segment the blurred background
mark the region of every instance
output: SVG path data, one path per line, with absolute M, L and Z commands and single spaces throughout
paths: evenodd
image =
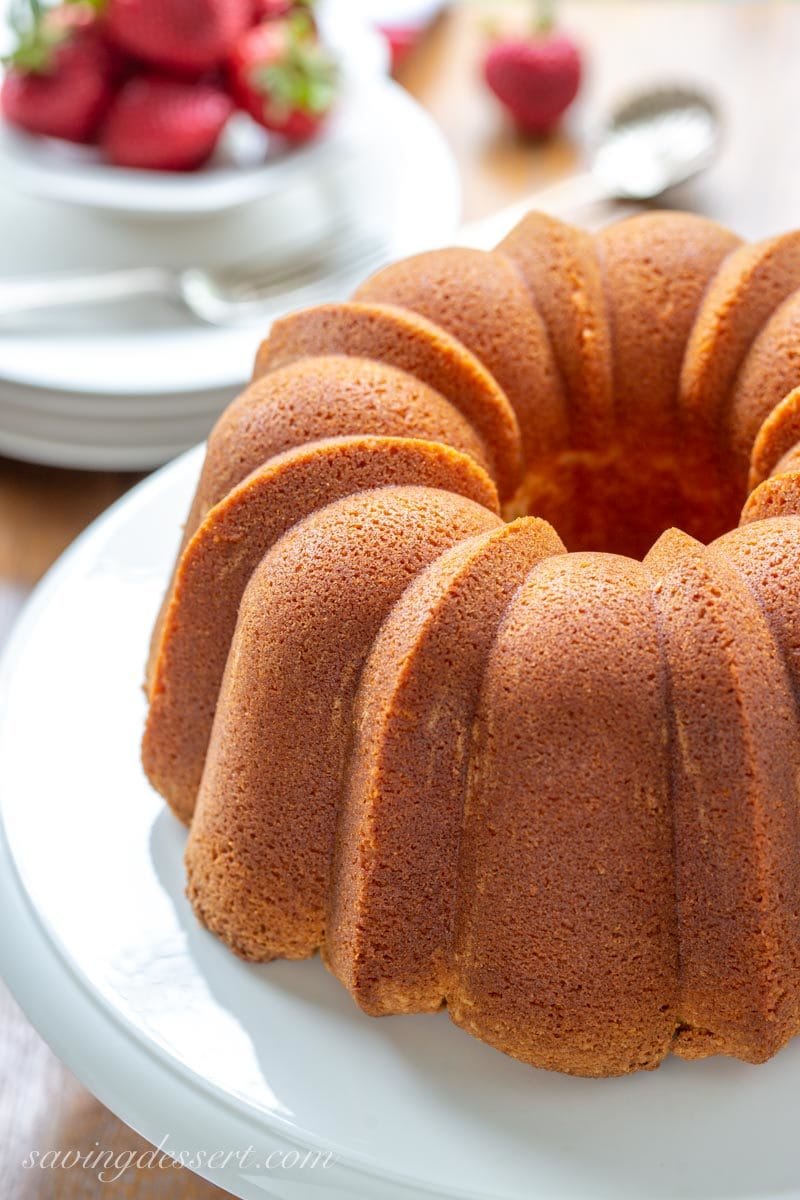
M 593 228 L 649 204 L 703 212 L 755 240 L 800 224 L 800 6 L 790 0 L 578 0 L 556 4 L 518 0 L 443 4 L 428 0 L 219 0 L 193 0 L 218 18 L 214 44 L 170 49 L 169 0 L 163 0 L 158 24 L 147 23 L 148 0 L 81 0 L 43 8 L 36 0 L 0 1 L 4 63 L 0 150 L 0 642 L 33 585 L 84 526 L 146 474 L 204 438 L 221 409 L 245 385 L 256 346 L 275 315 L 304 304 L 345 297 L 362 278 L 388 259 L 454 240 L 487 246 L 501 225 L 485 220 L 522 201 Z M 223 1194 L 185 1172 L 134 1171 L 110 1185 L 79 1169 L 60 1173 L 23 1171 L 20 1164 L 30 1147 L 141 1149 L 145 1147 L 63 1069 L 0 989 L 0 1195 L 5 1200 L 99 1196 L 204 1198 Z

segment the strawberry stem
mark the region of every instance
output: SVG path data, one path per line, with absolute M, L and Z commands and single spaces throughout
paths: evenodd
M 46 12 L 41 0 L 14 0 L 10 13 L 9 22 L 16 39 L 15 49 L 3 61 L 24 71 L 35 72 L 45 72 L 50 64 L 53 47 L 62 39 L 53 29 L 47 29 Z
M 15 49 L 1 61 L 23 72 L 38 74 L 46 73 L 51 69 L 55 52 L 60 45 L 71 36 L 76 23 L 61 19 L 69 9 L 81 9 L 85 15 L 99 12 L 107 0 L 63 0 L 57 7 L 50 6 L 40 0 L 13 0 L 9 22 L 16 39 Z
M 550 33 L 555 23 L 555 0 L 536 0 L 534 20 L 534 33 L 538 36 L 544 36 Z
M 312 116 L 318 116 L 326 112 L 333 102 L 338 88 L 339 76 L 337 65 L 325 49 L 313 38 L 314 26 L 307 11 L 297 11 L 290 20 L 288 41 L 282 60 L 257 68 L 252 77 L 256 87 L 269 97 L 271 105 L 288 113 L 295 109 Z

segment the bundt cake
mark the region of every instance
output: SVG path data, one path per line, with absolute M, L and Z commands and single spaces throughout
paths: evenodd
M 213 429 L 178 561 L 152 638 L 143 761 L 150 780 L 189 828 L 188 893 L 200 921 L 251 961 L 321 955 L 359 1005 L 371 1015 L 447 1010 L 472 1035 L 529 1064 L 594 1077 L 656 1067 L 669 1052 L 691 1059 L 721 1053 L 761 1063 L 800 1031 L 800 233 L 748 246 L 710 220 L 679 213 L 649 213 L 612 225 L 596 237 L 533 212 L 491 253 L 459 248 L 426 253 L 379 271 L 349 302 L 313 308 L 278 320 L 258 353 L 254 380 Z

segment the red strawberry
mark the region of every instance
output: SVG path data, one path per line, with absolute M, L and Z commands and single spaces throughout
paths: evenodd
M 424 30 L 416 24 L 409 25 L 377 26 L 389 45 L 392 72 L 396 70 L 420 41 Z
M 96 13 L 90 4 L 71 3 L 44 12 L 35 5 L 26 28 L 17 28 L 18 46 L 11 58 L 0 96 L 3 112 L 8 120 L 30 132 L 81 143 L 92 140 L 110 103 L 119 66 L 118 59 L 98 35 Z
M 253 0 L 252 7 L 254 23 L 264 20 L 269 21 L 288 17 L 291 13 L 302 12 L 312 18 L 315 0 Z
M 212 154 L 223 127 L 234 107 L 230 98 L 216 86 L 200 82 L 189 82 L 153 76 L 139 76 L 131 79 L 122 87 L 110 111 L 102 133 L 102 145 L 110 162 L 121 166 L 160 170 L 191 170 L 203 164 Z
M 253 22 L 252 0 L 108 0 L 104 21 L 108 39 L 126 53 L 147 63 L 180 74 L 197 75 L 220 64 L 228 57 L 240 35 Z
M 274 20 L 287 16 L 291 11 L 293 7 L 293 0 L 253 0 L 252 9 L 254 21 L 267 20 Z
M 298 12 L 287 19 L 261 23 L 246 32 L 239 41 L 230 61 L 230 88 L 238 104 L 262 125 L 294 142 L 306 141 L 317 132 L 331 109 L 337 88 L 337 72 L 335 64 L 317 38 L 313 22 L 307 14 Z
M 507 38 L 496 42 L 489 51 L 484 64 L 485 77 L 488 85 L 510 112 L 522 132 L 535 135 L 545 135 L 553 129 L 578 92 L 581 78 L 581 59 L 578 49 L 567 35 L 552 31 L 549 9 L 546 16 L 539 20 L 534 35 L 528 38 Z

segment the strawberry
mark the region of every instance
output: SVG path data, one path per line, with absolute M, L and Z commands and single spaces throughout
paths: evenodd
M 110 111 L 102 132 L 102 146 L 109 161 L 120 166 L 160 170 L 191 170 L 203 164 L 212 154 L 224 125 L 234 108 L 231 99 L 216 86 L 198 81 L 186 81 L 143 75 L 130 79 L 121 89 Z
M 313 5 L 313 0 L 253 0 L 253 23 L 263 20 L 278 20 L 298 10 L 312 11 Z
M 329 54 L 319 43 L 311 16 L 298 10 L 287 19 L 263 22 L 247 31 L 238 42 L 229 64 L 231 91 L 239 106 L 266 128 L 294 142 L 304 142 L 316 134 L 331 109 L 337 88 L 337 69 Z
M 104 21 L 106 33 L 110 41 L 126 53 L 146 63 L 177 74 L 199 75 L 225 61 L 241 34 L 253 21 L 252 0 L 107 0 Z
M 14 19 L 18 47 L 10 57 L 0 96 L 2 110 L 9 121 L 30 132 L 80 143 L 92 141 L 112 98 L 119 67 L 118 60 L 99 35 L 97 14 L 90 3 L 71 3 L 47 10 L 33 0 L 25 20 L 18 5 Z
M 484 72 L 487 84 L 508 110 L 522 132 L 539 136 L 549 133 L 574 99 L 579 89 L 582 69 L 579 50 L 567 35 L 553 30 L 551 13 L 547 4 L 536 25 L 533 36 L 525 38 L 507 38 L 497 41 L 490 49 L 485 59 Z
M 253 0 L 252 10 L 255 21 L 279 19 L 288 16 L 293 7 L 293 0 Z
M 379 30 L 388 42 L 392 72 L 396 70 L 408 56 L 420 40 L 423 32 L 420 27 L 414 24 L 405 25 L 378 26 Z

